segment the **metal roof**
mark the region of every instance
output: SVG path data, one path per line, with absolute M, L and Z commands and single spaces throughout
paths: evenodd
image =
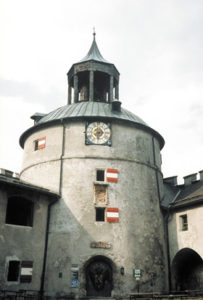
M 93 60 L 105 63 L 109 63 L 108 61 L 104 59 L 99 50 L 95 39 L 95 34 L 93 40 L 93 41 L 88 53 L 83 59 L 79 61 L 79 63 L 88 61 Z
M 157 136 L 160 142 L 161 148 L 162 148 L 164 144 L 164 140 L 162 136 L 157 132 L 151 128 L 140 118 L 131 112 L 123 108 L 119 111 L 112 110 L 112 103 L 102 102 L 96 102 L 83 101 L 58 108 L 55 110 L 49 113 L 40 119 L 34 126 L 30 128 L 21 135 L 20 140 L 20 144 L 22 148 L 25 140 L 32 132 L 37 131 L 39 127 L 49 126 L 53 123 L 60 122 L 65 119 L 79 119 L 77 118 L 87 119 L 100 118 L 108 120 L 110 119 L 127 121 L 145 129 L 146 130 L 152 132 L 156 136 Z
M 168 184 L 168 189 L 176 189 L 176 194 L 175 201 L 172 201 L 175 198 L 171 198 L 171 200 L 168 204 L 168 207 L 172 210 L 181 209 L 184 207 L 188 207 L 196 205 L 202 205 L 203 201 L 203 182 L 202 180 L 198 180 L 188 185 L 177 185 L 176 187 L 172 187 Z
M 95 117 L 110 118 L 114 118 L 121 119 L 137 123 L 147 126 L 147 124 L 141 119 L 137 116 L 130 112 L 125 109 L 121 108 L 121 111 L 113 111 L 112 108 L 111 104 L 102 102 L 86 101 L 83 101 L 69 105 L 64 106 L 57 109 L 51 112 L 45 116 L 41 118 L 38 124 L 40 124 L 48 122 L 59 119 L 71 118 L 82 117 Z

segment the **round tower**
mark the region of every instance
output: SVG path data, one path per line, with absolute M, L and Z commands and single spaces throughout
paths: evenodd
M 32 117 L 35 121 L 35 125 L 23 133 L 19 141 L 24 150 L 24 158 L 21 179 L 43 187 L 59 193 L 61 197 L 60 201 L 52 206 L 49 236 L 44 290 L 48 295 L 65 294 L 74 294 L 78 297 L 125 297 L 134 291 L 162 291 L 167 289 L 167 267 L 165 251 L 164 234 L 162 215 L 160 209 L 160 200 L 162 196 L 162 180 L 160 150 L 164 146 L 164 141 L 160 134 L 151 128 L 137 116 L 123 108 L 119 99 L 119 73 L 114 65 L 105 60 L 98 49 L 94 34 L 93 42 L 87 55 L 80 61 L 72 66 L 68 73 L 68 104 L 55 110 L 47 115 L 36 114 Z

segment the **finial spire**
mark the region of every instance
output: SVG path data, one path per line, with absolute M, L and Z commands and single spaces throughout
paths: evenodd
M 95 27 L 93 27 L 93 38 L 95 41 L 96 32 L 95 31 Z

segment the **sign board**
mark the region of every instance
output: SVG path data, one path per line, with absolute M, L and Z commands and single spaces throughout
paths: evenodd
M 139 269 L 133 269 L 133 277 L 137 279 L 138 281 L 141 277 L 142 279 L 143 271 L 144 270 Z
M 91 248 L 97 248 L 110 249 L 111 248 L 111 244 L 110 243 L 102 242 L 92 242 L 90 245 Z
M 76 288 L 79 287 L 78 272 L 79 268 L 77 267 L 72 267 L 71 270 L 71 286 L 72 288 Z

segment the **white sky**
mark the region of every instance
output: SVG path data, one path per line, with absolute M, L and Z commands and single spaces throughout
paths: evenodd
M 73 63 L 77 62 L 87 54 L 92 42 L 93 27 L 96 27 L 96 38 L 99 49 L 104 58 L 115 64 L 120 73 L 120 98 L 123 107 L 131 111 L 140 117 L 163 136 L 166 143 L 162 153 L 162 170 L 165 177 L 176 175 L 185 176 L 191 173 L 195 173 L 203 169 L 203 0 L 66 0 L 0 0 L 0 138 L 1 142 L 0 151 L 0 167 L 19 172 L 21 168 L 23 152 L 18 141 L 21 134 L 34 123 L 29 117 L 36 112 L 48 113 L 58 107 L 65 105 L 67 101 L 67 81 L 66 74 Z

